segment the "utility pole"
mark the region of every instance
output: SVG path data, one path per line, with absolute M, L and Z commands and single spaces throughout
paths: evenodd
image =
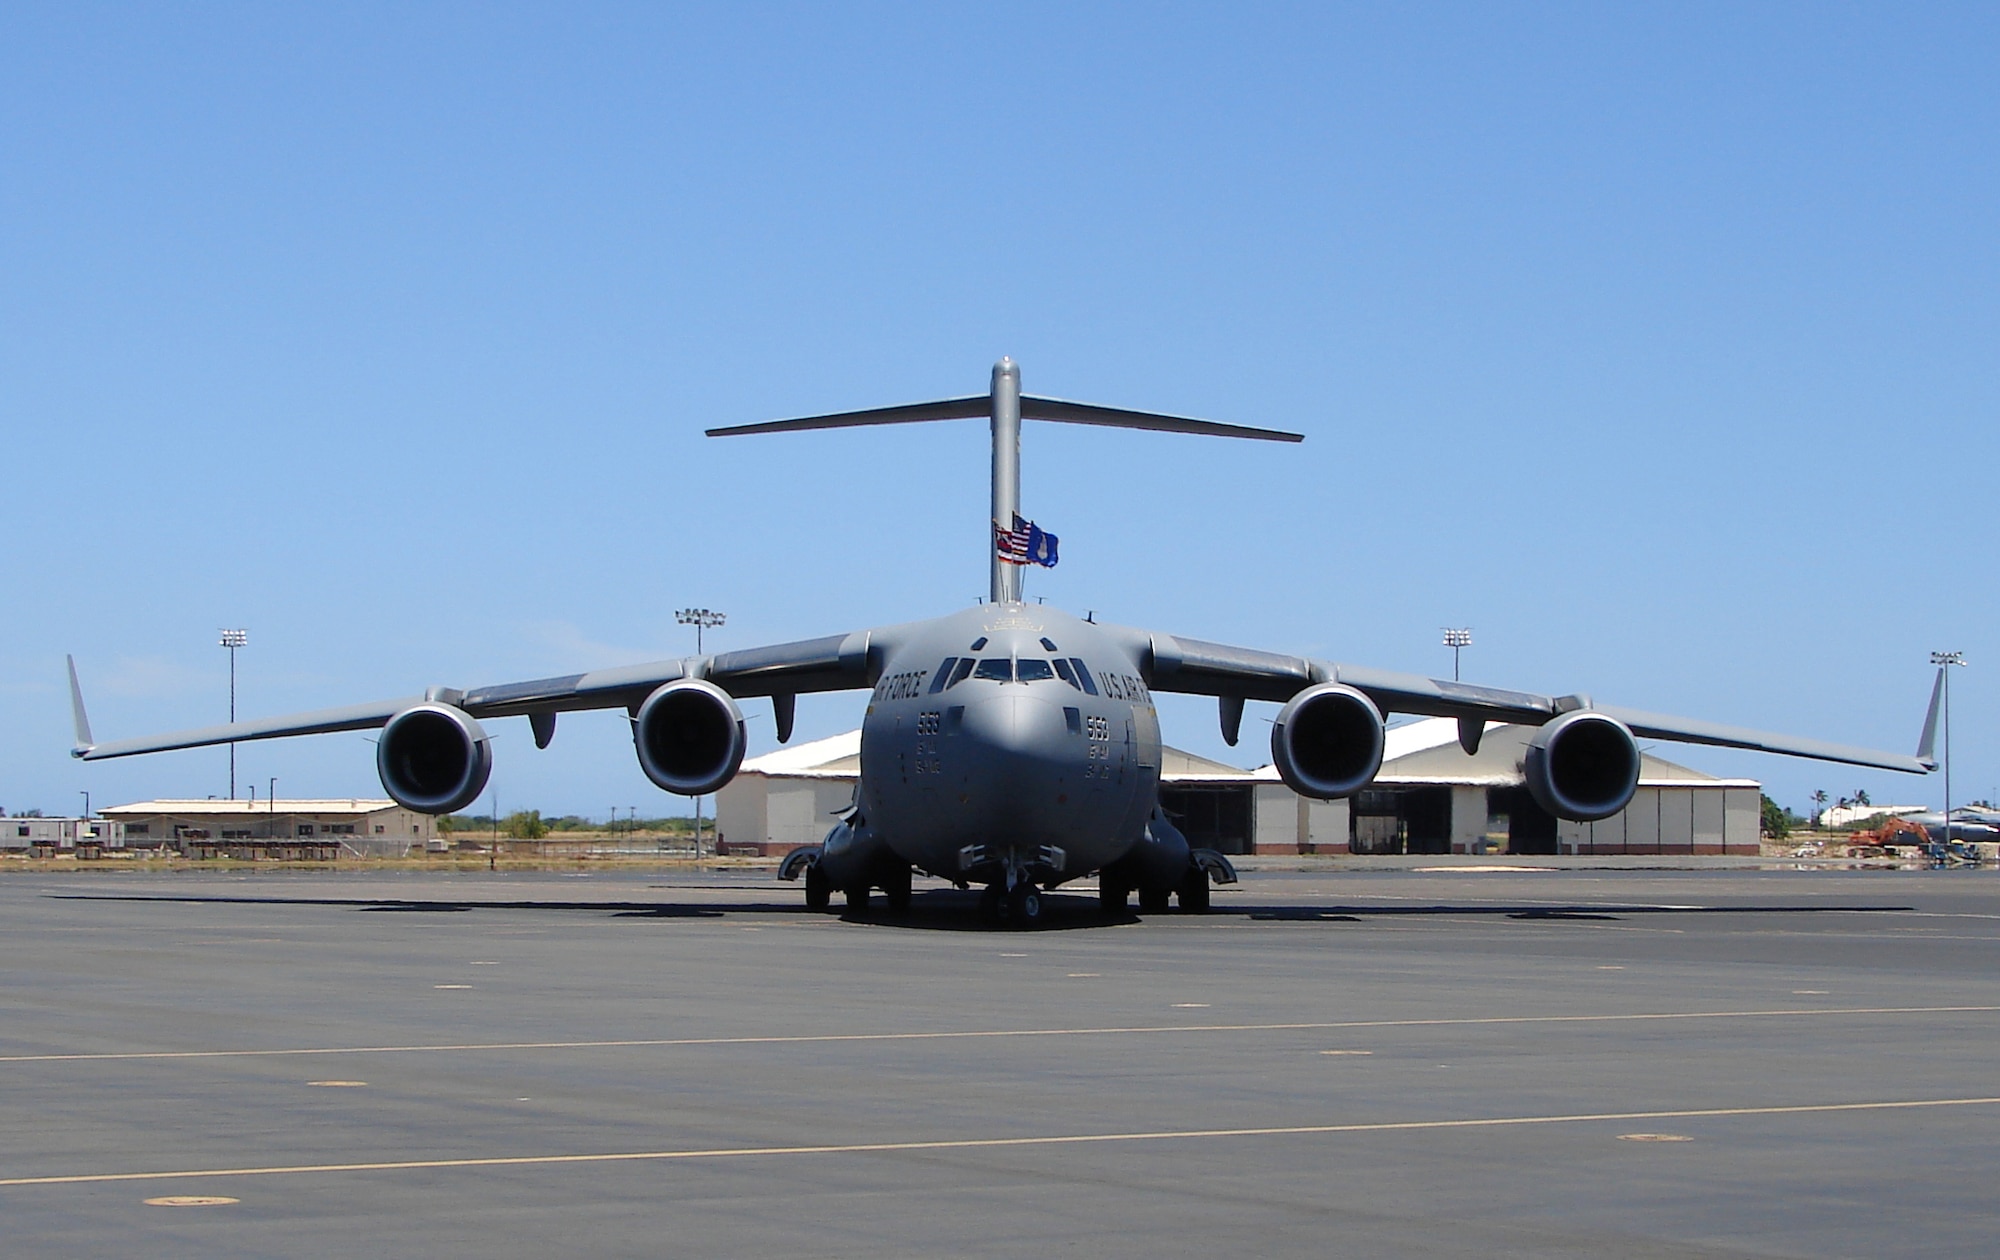
M 221 629 L 219 644 L 228 649 L 230 666 L 229 709 L 229 720 L 232 725 L 236 722 L 236 650 L 247 644 L 247 628 Z M 230 789 L 228 799 L 236 800 L 235 759 L 236 744 L 232 740 L 229 744 Z
M 684 625 L 693 625 L 697 632 L 697 656 L 703 655 L 703 631 L 707 628 L 717 628 L 726 623 L 726 614 L 704 608 L 688 608 L 676 611 L 677 622 Z M 697 795 L 694 799 L 694 855 L 698 864 L 701 857 L 701 797 Z
M 1460 653 L 1463 648 L 1472 644 L 1471 627 L 1457 628 L 1445 627 L 1443 641 L 1444 645 L 1452 648 L 1454 655 L 1454 666 L 1453 679 L 1456 683 L 1460 678 Z
M 1944 822 L 1945 844 L 1949 847 L 1953 838 L 1950 765 L 1951 743 L 1949 681 L 1949 669 L 1954 666 L 1966 666 L 1964 652 L 1956 651 L 1942 652 L 1934 651 L 1930 655 L 1931 663 L 1942 670 L 1943 680 L 1944 755 L 1942 759 L 1944 775 Z

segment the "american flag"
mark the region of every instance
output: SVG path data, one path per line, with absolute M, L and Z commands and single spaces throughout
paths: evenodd
M 996 522 L 994 527 L 996 554 L 1003 562 L 1020 565 L 1032 563 L 1052 568 L 1057 564 L 1059 539 L 1039 528 L 1033 523 L 1013 514 L 1011 528 L 1003 528 Z

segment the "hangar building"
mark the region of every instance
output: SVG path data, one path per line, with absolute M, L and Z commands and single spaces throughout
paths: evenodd
M 1369 789 L 1346 801 L 1319 801 L 1301 797 L 1284 785 L 1273 766 L 1244 770 L 1167 747 L 1163 753 L 1162 804 L 1192 844 L 1232 854 L 1757 854 L 1761 787 L 1754 779 L 1720 779 L 1643 753 L 1638 791 L 1625 811 L 1597 823 L 1562 822 L 1540 809 L 1526 789 L 1520 767 L 1534 727 L 1490 723 L 1474 756 L 1459 748 L 1455 720 L 1421 719 L 1388 730 L 1382 769 Z M 822 840 L 836 813 L 848 806 L 859 770 L 860 732 L 852 731 L 748 760 L 716 799 L 718 842 L 727 852 L 777 854 Z

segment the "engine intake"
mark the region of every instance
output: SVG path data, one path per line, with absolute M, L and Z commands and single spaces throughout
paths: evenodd
M 1572 821 L 1598 821 L 1619 812 L 1629 803 L 1637 787 L 1641 758 L 1630 729 L 1616 719 L 1588 710 L 1579 710 L 1560 716 L 1543 725 L 1530 741 L 1523 766 L 1527 786 L 1535 801 L 1556 817 Z
M 378 774 L 387 793 L 402 807 L 430 815 L 450 814 L 476 801 L 486 785 L 492 766 L 490 743 L 480 724 L 465 711 L 442 703 L 425 702 L 400 711 L 385 724 L 377 748 Z
M 1331 800 L 1355 794 L 1372 781 L 1380 767 L 1384 749 L 1384 719 L 1375 704 L 1362 692 L 1340 683 L 1321 683 L 1298 693 L 1281 709 L 1271 734 L 1272 758 L 1283 781 L 1300 795 Z
M 662 685 L 643 701 L 633 718 L 634 741 L 642 770 L 654 784 L 670 792 L 694 797 L 714 792 L 734 777 L 744 757 L 747 744 L 743 715 L 731 696 L 719 687 L 702 679 L 682 679 Z

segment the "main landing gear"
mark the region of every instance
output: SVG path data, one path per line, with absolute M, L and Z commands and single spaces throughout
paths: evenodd
M 1204 914 L 1210 910 L 1210 874 L 1202 865 L 1191 864 L 1176 886 L 1141 883 L 1137 886 L 1141 914 L 1162 914 L 1168 912 L 1173 901 L 1178 900 L 1181 913 Z M 1099 873 L 1099 901 L 1101 911 L 1108 915 L 1124 916 L 1129 913 L 1129 900 L 1134 888 L 1117 875 L 1104 870 Z
M 862 881 L 843 888 L 849 913 L 866 912 L 870 907 L 872 890 L 877 887 L 881 888 L 888 911 L 899 915 L 907 912 L 911 906 L 913 871 L 906 863 L 878 864 Z M 812 897 L 812 889 L 809 882 L 807 893 L 810 907 Z
M 818 853 L 799 850 L 788 856 L 779 873 L 781 879 L 803 879 L 806 909 L 813 912 L 828 912 L 832 907 L 832 897 L 835 892 L 843 893 L 849 913 L 865 911 L 870 907 L 872 888 L 881 887 L 888 910 L 901 915 L 909 910 L 912 898 L 913 869 L 904 863 L 878 863 L 855 884 L 837 885 L 817 859 Z
M 988 887 L 980 897 L 980 917 L 990 924 L 1012 927 L 1031 927 L 1041 920 L 1045 907 L 1044 894 L 1033 882 L 1024 880 L 1015 884 L 1011 889 L 997 883 Z

